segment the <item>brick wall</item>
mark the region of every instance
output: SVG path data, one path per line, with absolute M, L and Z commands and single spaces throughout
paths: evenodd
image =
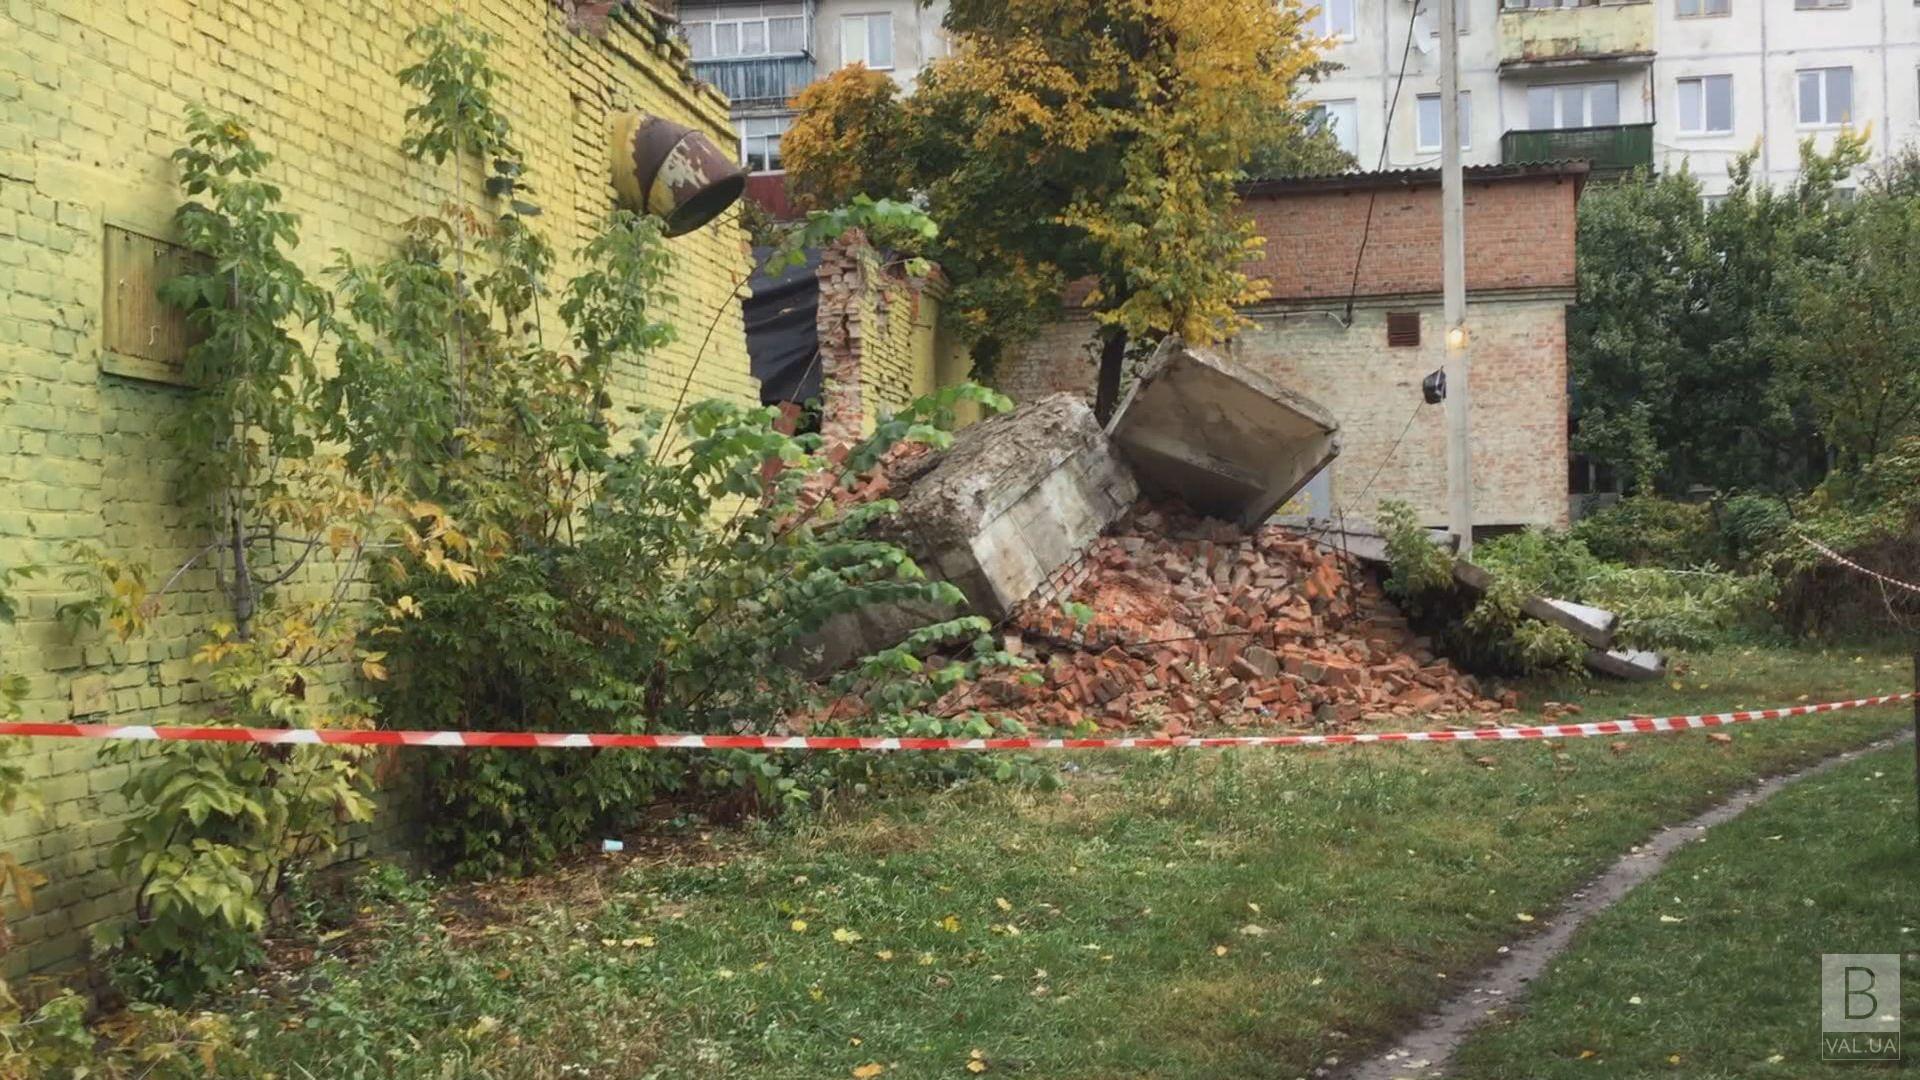
M 1268 283 L 1263 293 L 1270 299 L 1346 298 L 1351 290 L 1364 297 L 1441 292 L 1440 190 L 1436 181 L 1394 182 L 1369 186 L 1341 180 L 1277 181 L 1255 186 L 1242 203 L 1266 240 L 1263 256 L 1248 263 L 1247 273 Z M 1573 289 L 1577 176 L 1525 176 L 1467 182 L 1464 190 L 1467 284 L 1469 291 L 1534 288 Z M 1355 281 L 1355 258 L 1361 259 L 1357 285 Z
M 1252 324 L 1227 346 L 1234 355 L 1327 407 L 1341 421 L 1343 451 L 1332 468 L 1332 500 L 1349 514 L 1368 516 L 1383 497 L 1407 500 L 1432 524 L 1446 523 L 1446 493 L 1443 407 L 1433 405 L 1414 415 L 1422 377 L 1442 365 L 1440 215 L 1438 182 L 1429 173 L 1255 184 L 1243 203 L 1266 239 L 1265 251 L 1247 270 L 1266 282 L 1267 300 L 1244 309 Z M 1573 298 L 1575 205 L 1580 176 L 1549 174 L 1470 179 L 1465 196 L 1473 383 L 1472 433 L 1477 523 L 1564 525 L 1567 513 L 1567 387 L 1564 308 Z M 1071 309 L 994 371 L 993 385 L 1020 402 L 1063 390 L 1091 394 L 1098 366 L 1093 321 L 1086 312 Z M 1419 313 L 1423 330 L 1419 348 L 1388 348 L 1384 320 L 1389 311 Z M 1340 328 L 1354 276 L 1356 257 L 1361 259 L 1353 326 Z M 1390 458 L 1386 451 L 1411 418 L 1406 440 Z M 1385 462 L 1370 490 L 1366 480 Z
M 954 378 L 949 338 L 939 330 L 937 289 L 884 264 L 880 254 L 866 244 L 864 235 L 855 229 L 823 250 L 818 269 L 819 293 L 817 327 L 822 379 L 822 435 L 830 442 L 849 444 L 871 431 L 882 416 L 895 412 Z
M 240 115 L 278 158 L 271 173 L 302 222 L 298 261 L 316 275 L 341 247 L 366 260 L 388 253 L 405 219 L 432 211 L 456 189 L 456 166 L 409 162 L 397 150 L 411 98 L 392 75 L 414 59 L 404 36 L 452 3 L 395 4 L 374 0 L 14 0 L 0 14 L 0 103 L 0 368 L 6 382 L 0 424 L 0 565 L 38 562 L 52 571 L 23 589 L 23 620 L 0 641 L 0 663 L 31 677 L 28 719 L 144 723 L 186 722 L 195 714 L 191 649 L 219 600 L 198 580 L 172 599 L 150 635 L 126 645 L 70 636 L 53 619 L 56 606 L 72 597 L 60 577 L 64 542 L 79 540 L 165 568 L 189 550 L 159 429 L 181 391 L 101 371 L 102 232 L 109 224 L 165 240 L 179 193 L 168 156 L 183 139 L 185 106 L 196 102 Z M 686 80 L 677 54 L 647 25 L 620 14 L 601 36 L 576 34 L 544 0 L 466 0 L 460 10 L 501 38 L 495 61 L 511 81 L 495 92 L 527 157 L 545 228 L 561 254 L 560 276 L 612 205 L 607 144 L 610 114 L 635 109 L 671 116 L 732 142 L 725 102 Z M 97 769 L 87 745 L 31 743 L 29 764 L 48 809 L 0 818 L 0 845 L 51 878 L 31 916 L 9 908 L 18 944 L 0 963 L 6 975 L 64 965 L 84 955 L 87 927 L 128 909 L 127 886 L 106 869 L 105 847 L 117 833 L 123 769 Z M 736 296 L 748 268 L 743 238 L 730 220 L 669 242 L 676 261 L 666 315 L 680 330 L 677 343 L 615 375 L 616 414 L 635 402 L 669 405 L 681 394 L 754 400 Z M 483 176 L 470 162 L 457 182 L 471 198 Z
M 1339 512 L 1369 520 L 1383 498 L 1410 502 L 1430 526 L 1448 524 L 1444 405 L 1422 404 L 1421 379 L 1444 364 L 1443 313 L 1437 299 L 1415 303 L 1373 302 L 1356 306 L 1352 327 L 1345 329 L 1315 310 L 1268 304 L 1252 312 L 1254 323 L 1231 343 L 1234 357 L 1325 406 L 1340 420 L 1342 452 L 1331 466 L 1331 507 L 1307 507 L 1314 517 Z M 1470 434 L 1476 522 L 1485 525 L 1567 525 L 1567 424 L 1564 298 L 1512 295 L 1483 298 L 1468 304 L 1468 325 L 1473 328 Z M 1388 312 L 1416 312 L 1421 320 L 1419 347 L 1389 347 L 1385 341 Z

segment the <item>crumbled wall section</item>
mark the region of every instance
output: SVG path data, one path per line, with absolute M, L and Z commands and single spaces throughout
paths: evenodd
M 302 223 L 298 262 L 318 274 L 340 247 L 365 260 L 389 253 L 403 222 L 480 188 L 483 167 L 408 162 L 398 150 L 411 100 L 393 74 L 413 60 L 405 35 L 452 4 L 286 0 L 17 0 L 0 11 L 0 67 L 15 76 L 0 88 L 7 118 L 0 135 L 0 367 L 6 381 L 0 429 L 0 564 L 41 563 L 51 572 L 23 587 L 22 623 L 0 640 L 0 666 L 29 675 L 28 719 L 176 723 L 192 717 L 194 635 L 220 603 L 202 578 L 171 598 L 153 633 L 127 645 L 71 637 L 55 624 L 54 608 L 71 597 L 60 577 L 65 542 L 80 540 L 163 567 L 179 562 L 188 543 L 158 431 L 181 390 L 101 373 L 102 234 L 108 224 L 168 240 L 172 210 L 182 200 L 168 156 L 184 138 L 184 109 L 195 102 L 238 114 L 277 157 L 271 176 Z M 565 13 L 540 0 L 468 0 L 460 10 L 501 39 L 495 62 L 509 80 L 495 95 L 514 124 L 544 216 L 538 221 L 561 254 L 558 278 L 612 207 L 607 145 L 610 114 L 634 108 L 668 116 L 730 141 L 725 101 L 686 80 L 679 51 L 631 11 L 615 11 L 598 32 L 574 33 Z M 50 877 L 31 915 L 7 908 L 18 943 L 0 963 L 5 975 L 65 966 L 84 957 L 89 926 L 128 910 L 127 888 L 105 865 L 124 805 L 116 792 L 126 770 L 97 768 L 89 745 L 32 743 L 30 765 L 48 810 L 0 818 L 0 845 Z M 678 328 L 678 341 L 615 375 L 615 420 L 632 404 L 671 405 L 682 396 L 754 400 L 736 297 L 749 269 L 742 235 L 730 214 L 721 223 L 669 242 L 676 261 L 663 316 Z
M 1397 183 L 1373 190 L 1314 182 L 1248 195 L 1243 206 L 1266 239 L 1265 253 L 1246 270 L 1266 283 L 1267 301 L 1242 310 L 1252 321 L 1230 346 L 1231 356 L 1325 406 L 1340 422 L 1343 449 L 1331 470 L 1331 507 L 1309 507 L 1315 516 L 1337 510 L 1367 518 L 1385 497 L 1408 501 L 1428 524 L 1443 525 L 1447 517 L 1443 408 L 1420 406 L 1420 379 L 1443 363 L 1438 185 Z M 1532 175 L 1467 183 L 1467 261 L 1473 368 L 1472 434 L 1477 522 L 1487 525 L 1553 525 L 1567 522 L 1568 416 L 1565 308 L 1574 299 L 1574 230 L 1578 185 L 1566 176 Z M 1070 309 L 994 372 L 994 386 L 1021 402 L 1064 390 L 1092 395 L 1098 364 L 1094 322 L 1084 311 Z M 1423 331 L 1418 348 L 1388 348 L 1384 326 L 1388 311 L 1418 313 Z M 1349 293 L 1358 294 L 1351 329 L 1341 329 Z M 1370 234 L 1356 282 L 1355 264 L 1363 231 Z
M 823 251 L 818 269 L 817 333 L 822 365 L 822 434 L 830 444 L 855 442 L 883 416 L 894 413 L 940 386 L 942 369 L 952 367 L 941 352 L 950 346 L 938 328 L 938 300 L 928 284 L 887 267 L 859 230 L 852 230 Z

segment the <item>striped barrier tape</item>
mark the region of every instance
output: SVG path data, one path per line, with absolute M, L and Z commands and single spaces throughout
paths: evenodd
M 1797 538 L 1823 556 L 1838 565 L 1887 585 L 1920 595 L 1920 585 L 1898 579 L 1866 567 L 1801 533 L 1795 532 Z
M 1496 741 L 1591 737 L 1694 730 L 1912 701 L 1920 694 L 1906 693 L 1761 710 L 1581 723 L 1427 731 L 1223 736 L 921 738 L 917 737 L 650 734 L 451 731 L 334 730 L 0 722 L 0 736 L 152 741 L 547 749 L 701 749 L 919 751 L 1070 750 L 1332 746 L 1375 743 Z

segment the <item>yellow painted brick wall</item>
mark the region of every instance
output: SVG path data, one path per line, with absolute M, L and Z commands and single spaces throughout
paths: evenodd
M 863 409 L 868 430 L 884 414 L 894 413 L 937 388 L 940 364 L 937 350 L 943 338 L 938 329 L 938 302 L 924 285 L 882 270 L 870 253 L 864 258 L 866 288 L 861 299 L 859 330 L 862 336 L 861 376 Z
M 561 252 L 560 278 L 612 205 L 606 141 L 610 114 L 631 108 L 670 116 L 732 141 L 725 102 L 686 79 L 680 57 L 634 16 L 619 15 L 603 37 L 573 32 L 545 0 L 473 0 L 414 3 L 362 0 L 11 0 L 0 18 L 0 194 L 0 566 L 36 561 L 53 571 L 25 587 L 22 623 L 0 640 L 0 665 L 31 676 L 28 719 L 65 720 L 81 708 L 93 722 L 168 723 L 192 718 L 194 635 L 220 603 L 203 582 L 173 598 L 151 634 L 129 645 L 72 637 L 55 622 L 55 607 L 75 595 L 60 579 L 63 543 L 78 540 L 169 567 L 190 550 L 159 430 L 180 390 L 101 373 L 102 233 L 109 223 L 166 239 L 179 193 L 168 156 L 183 139 L 185 107 L 197 103 L 239 114 L 277 159 L 271 173 L 302 225 L 297 261 L 317 275 L 342 248 L 365 260 L 387 254 L 402 223 L 481 183 L 481 167 L 409 162 L 398 150 L 412 96 L 393 76 L 415 58 L 403 39 L 417 25 L 455 7 L 502 39 L 494 61 L 510 81 L 497 95 L 527 157 L 545 232 Z M 30 765 L 48 810 L 0 819 L 0 844 L 51 878 L 32 914 L 7 909 L 18 940 L 0 975 L 63 966 L 84 956 L 87 927 L 127 910 L 128 886 L 106 869 L 106 848 L 126 807 L 116 792 L 125 770 L 96 768 L 89 745 L 32 743 Z M 676 260 L 669 311 L 679 341 L 615 380 L 616 407 L 716 396 L 753 400 L 736 293 L 749 269 L 742 236 L 732 218 L 669 243 Z

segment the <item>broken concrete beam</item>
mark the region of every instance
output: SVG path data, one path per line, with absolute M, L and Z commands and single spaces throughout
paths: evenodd
M 1605 610 L 1537 596 L 1529 596 L 1521 604 L 1522 614 L 1540 621 L 1565 628 L 1593 649 L 1606 650 L 1612 643 L 1616 615 Z M 1456 559 L 1453 568 L 1454 580 L 1476 593 L 1484 593 L 1492 586 L 1493 578 L 1486 570 L 1462 559 Z
M 1116 455 L 1085 402 L 1073 394 L 1057 394 L 961 430 L 950 447 L 910 487 L 881 531 L 904 545 L 930 574 L 955 584 L 966 597 L 973 612 L 998 620 L 1035 592 L 1055 572 L 1078 557 L 1140 497 L 1134 475 Z
M 1571 630 L 1585 642 L 1599 648 L 1605 648 L 1611 644 L 1618 622 L 1618 616 L 1609 610 L 1554 598 L 1544 598 L 1543 603 L 1554 610 L 1562 619 L 1560 624 Z
M 1214 352 L 1169 338 L 1156 352 L 1112 417 L 1107 430 L 1131 465 L 1141 487 L 1154 496 L 1179 499 L 1198 511 L 1249 526 L 1262 523 L 1339 453 L 1337 421 L 1321 406 Z
M 1585 659 L 1586 665 L 1594 671 L 1619 678 L 1638 681 L 1650 681 L 1663 677 L 1666 669 L 1666 660 L 1664 656 L 1653 651 L 1624 649 L 1618 650 L 1589 649 Z
M 1351 556 L 1363 563 L 1375 566 L 1385 566 L 1390 562 L 1384 536 L 1365 523 L 1350 522 L 1342 526 L 1329 519 L 1300 518 L 1281 522 L 1289 528 L 1308 539 L 1323 550 Z M 1449 553 L 1457 549 L 1457 537 L 1443 530 L 1428 529 L 1426 534 L 1431 542 Z

